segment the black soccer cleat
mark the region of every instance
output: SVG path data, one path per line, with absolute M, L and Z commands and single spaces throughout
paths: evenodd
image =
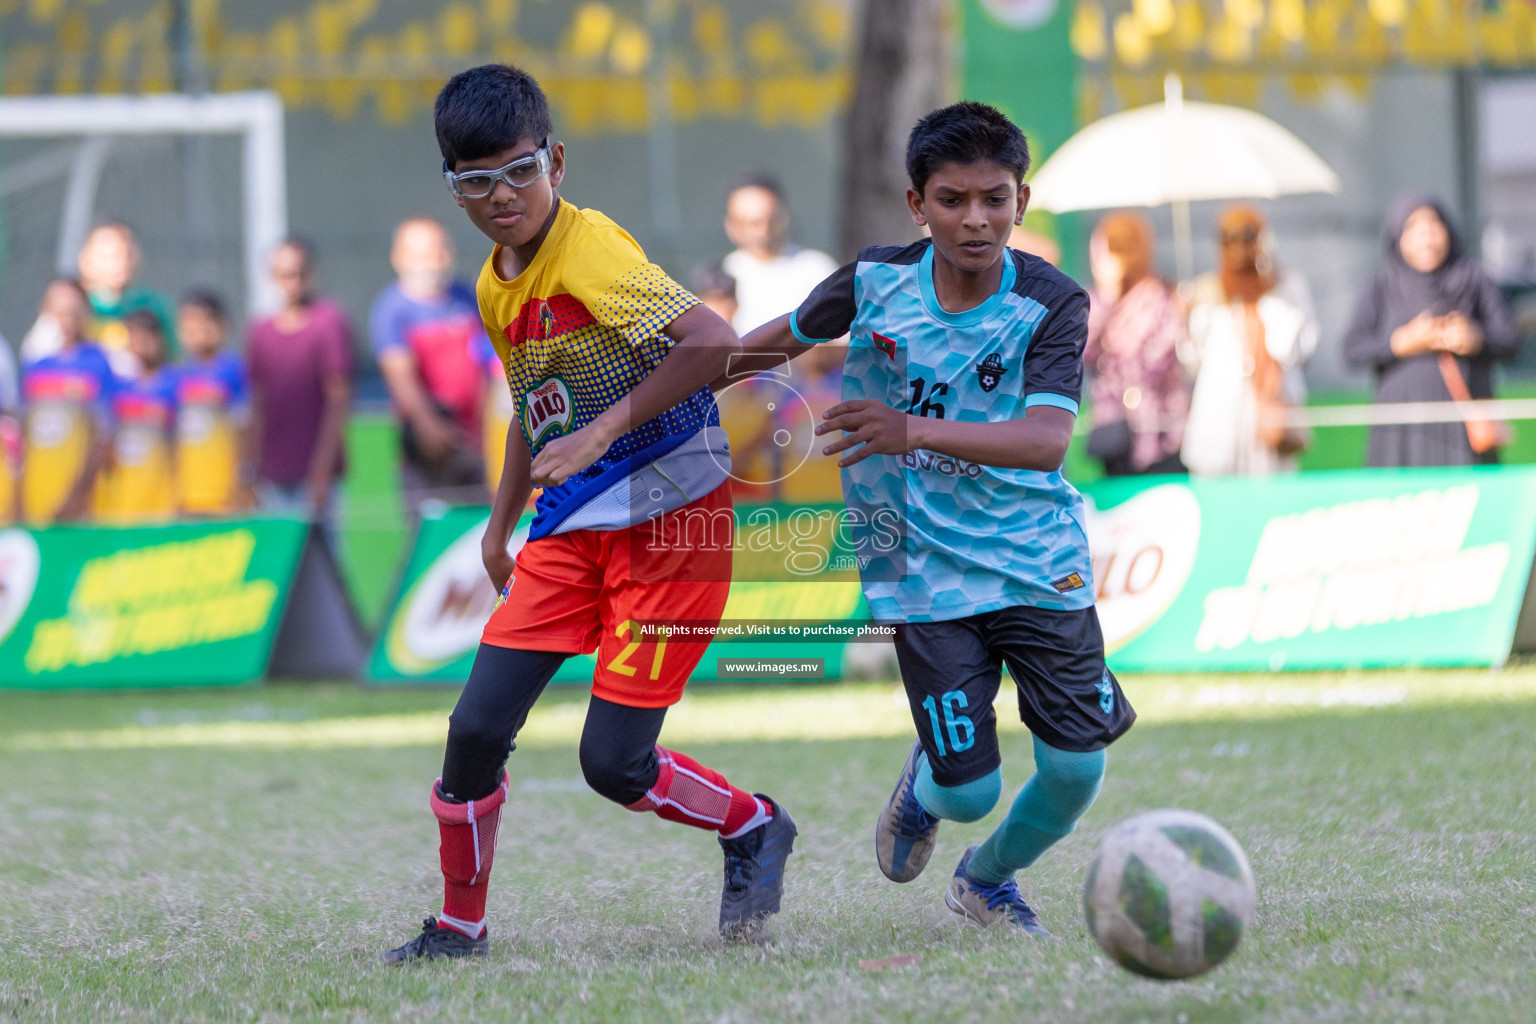
M 770 821 L 735 839 L 718 838 L 724 853 L 724 883 L 720 905 L 719 932 L 728 941 L 752 941 L 760 938 L 767 919 L 780 910 L 786 859 L 792 850 L 797 831 L 795 824 L 783 807 L 762 794 L 753 794 L 772 807 L 774 814 Z
M 397 964 L 418 960 L 433 960 L 441 958 L 483 957 L 489 956 L 489 933 L 487 928 L 479 938 L 473 939 L 455 930 L 440 926 L 435 918 L 429 917 L 423 923 L 421 933 L 403 945 L 382 954 L 381 959 L 384 963 Z

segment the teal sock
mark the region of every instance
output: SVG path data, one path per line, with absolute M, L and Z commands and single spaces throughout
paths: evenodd
M 961 822 L 973 822 L 985 817 L 996 804 L 1001 794 L 1002 775 L 1000 766 L 988 775 L 973 781 L 950 787 L 941 786 L 935 782 L 926 753 L 919 756 L 918 771 L 914 791 L 918 801 L 930 814 L 943 819 Z
M 1104 750 L 1086 753 L 1062 751 L 1034 738 L 1036 771 L 1021 790 L 1004 820 L 971 856 L 968 872 L 978 882 L 995 885 L 1008 879 L 1018 870 L 1034 863 L 1045 850 L 1069 833 L 1096 798 L 1103 780 L 1106 758 Z

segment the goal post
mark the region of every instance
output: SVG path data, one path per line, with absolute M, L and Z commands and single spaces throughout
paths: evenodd
M 242 243 L 247 311 L 253 313 L 272 309 L 278 297 L 265 269 L 268 253 L 288 234 L 283 106 L 274 91 L 245 92 L 199 95 L 186 94 L 0 97 L 0 137 L 84 137 L 70 162 L 59 236 L 58 264 L 72 269 L 74 254 L 90 225 L 96 189 L 112 137 L 133 135 L 237 135 L 241 137 Z

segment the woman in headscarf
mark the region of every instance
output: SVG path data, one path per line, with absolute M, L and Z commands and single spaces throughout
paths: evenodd
M 1088 454 L 1102 461 L 1107 475 L 1185 472 L 1178 455 L 1189 405 L 1189 387 L 1176 352 L 1182 325 L 1172 291 L 1155 276 L 1153 230 L 1144 216 L 1122 212 L 1104 217 L 1090 239 L 1090 261 L 1094 284 L 1091 291 L 1085 364 L 1092 377 L 1092 428 L 1088 441 Z
M 1319 333 L 1308 289 L 1301 276 L 1276 269 L 1267 222 L 1254 207 L 1234 204 L 1218 218 L 1219 270 L 1196 279 L 1190 286 L 1188 340 L 1181 354 L 1196 377 L 1181 455 L 1193 475 L 1267 474 L 1295 468 L 1295 455 L 1306 445 L 1306 433 L 1285 425 L 1286 411 L 1305 402 L 1305 384 L 1300 369 L 1316 348 Z
M 1362 293 L 1344 341 L 1345 357 L 1352 365 L 1371 368 L 1376 374 L 1375 402 L 1381 403 L 1492 398 L 1492 364 L 1515 357 L 1520 343 L 1513 318 L 1496 285 L 1465 252 L 1443 204 L 1430 194 L 1414 193 L 1399 196 L 1390 207 L 1385 226 L 1386 263 Z M 1383 425 L 1372 428 L 1366 464 L 1381 467 L 1467 465 L 1497 461 L 1497 448 L 1503 441 L 1503 426 L 1482 418 L 1462 422 Z

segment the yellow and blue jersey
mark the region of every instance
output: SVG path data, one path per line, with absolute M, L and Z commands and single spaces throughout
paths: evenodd
M 208 359 L 188 361 L 174 368 L 176 410 L 176 472 L 178 504 L 183 511 L 199 515 L 218 515 L 233 512 L 239 477 L 240 433 L 249 414 L 249 386 L 244 362 L 232 352 L 222 352 Z
M 116 523 L 137 523 L 169 520 L 175 513 L 175 482 L 172 438 L 176 420 L 176 384 L 173 372 L 163 368 L 127 381 L 119 380 L 113 399 L 115 430 L 111 464 L 105 478 L 98 507 L 103 520 Z
M 95 439 L 112 430 L 113 398 L 118 384 L 105 354 L 96 344 L 83 342 L 40 359 L 25 369 L 22 380 L 24 411 L 22 471 L 22 515 L 26 522 L 37 524 L 51 522 L 71 492 L 87 462 Z
M 663 330 L 699 301 L 648 260 L 635 240 L 605 215 L 561 202 L 551 229 L 531 264 L 513 281 L 502 280 L 495 268 L 495 251 L 485 263 L 476 286 L 482 320 L 503 366 L 521 429 L 534 456 L 550 441 L 582 428 L 628 393 L 665 358 L 673 343 Z M 729 447 L 709 388 L 704 387 L 650 421 L 627 431 L 585 472 L 539 494 L 530 539 L 578 529 L 619 530 L 689 503 L 713 490 L 730 476 Z

